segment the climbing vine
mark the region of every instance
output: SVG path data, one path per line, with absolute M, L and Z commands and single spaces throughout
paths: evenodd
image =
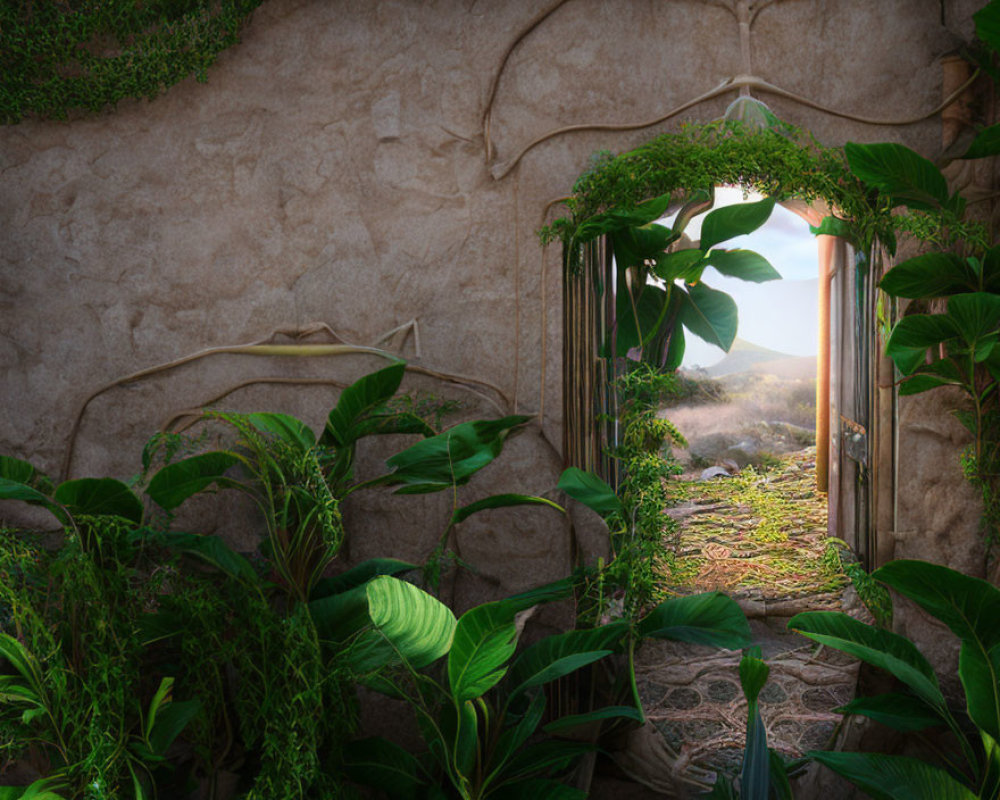
M 894 249 L 894 223 L 888 204 L 850 172 L 842 149 L 823 146 L 810 135 L 782 122 L 759 131 L 734 121 L 719 121 L 706 124 L 684 126 L 679 132 L 661 135 L 633 150 L 616 156 L 601 151 L 592 158 L 591 164 L 574 185 L 572 196 L 564 202 L 571 213 L 539 231 L 543 243 L 560 238 L 571 252 L 580 241 L 579 229 L 590 218 L 609 209 L 631 209 L 649 198 L 725 184 L 742 186 L 779 201 L 794 198 L 809 202 L 826 200 L 838 216 L 854 220 L 855 232 L 867 243 L 877 239 Z
M 98 112 L 126 98 L 153 98 L 189 75 L 204 83 L 208 70 L 221 52 L 239 41 L 239 31 L 262 0 L 148 0 L 142 3 L 127 0 L 28 0 L 21 2 L 0 4 L 0 75 L 0 120 L 14 124 L 30 114 L 64 120 L 71 111 Z

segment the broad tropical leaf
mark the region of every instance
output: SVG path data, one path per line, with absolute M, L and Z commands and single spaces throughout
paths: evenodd
M 705 256 L 705 261 L 723 275 L 751 282 L 760 283 L 780 279 L 781 275 L 777 271 L 765 257 L 755 252 L 741 249 L 731 250 L 712 250 Z
M 129 487 L 120 481 L 110 478 L 83 478 L 64 482 L 57 487 L 53 498 L 75 515 L 106 516 L 117 516 L 139 524 L 143 516 L 143 504 Z
M 937 297 L 965 292 L 976 291 L 979 287 L 979 278 L 966 260 L 954 254 L 942 252 L 930 252 L 904 261 L 890 269 L 879 282 L 879 287 L 892 296 L 907 298 Z
M 456 629 L 456 620 L 449 608 L 432 596 L 411 584 L 386 575 L 380 575 L 365 584 L 371 622 L 413 668 L 425 667 L 449 651 Z
M 226 472 L 240 462 L 239 457 L 234 454 L 222 451 L 214 451 L 193 456 L 167 465 L 157 472 L 150 481 L 147 492 L 152 499 L 165 510 L 173 510 L 190 497 L 215 483 L 221 486 L 239 486 L 236 482 L 230 480 L 225 477 Z
M 565 514 L 564 509 L 559 505 L 542 497 L 517 494 L 501 494 L 499 495 L 492 495 L 470 504 L 456 509 L 451 520 L 451 524 L 459 524 L 475 513 L 485 510 L 525 505 L 538 505 L 547 506 Z
M 610 719 L 628 719 L 640 723 L 644 722 L 644 717 L 638 709 L 632 706 L 608 706 L 589 712 L 561 717 L 545 725 L 542 729 L 548 733 L 554 733 Z
M 235 579 L 252 583 L 256 581 L 258 577 L 256 570 L 244 556 L 230 548 L 220 537 L 179 531 L 166 531 L 153 534 L 149 537 L 153 542 L 198 558 L 212 565 Z
M 671 198 L 671 194 L 666 194 L 639 204 L 633 209 L 624 210 L 616 209 L 591 217 L 578 227 L 575 236 L 575 242 L 581 243 L 593 240 L 600 236 L 630 227 L 635 227 L 644 225 L 662 217 L 668 208 Z
M 915 758 L 868 753 L 858 753 L 813 751 L 807 754 L 813 759 L 826 766 L 866 792 L 876 800 L 976 800 L 976 795 L 941 769 Z
M 310 600 L 316 600 L 341 593 L 360 585 L 379 575 L 395 575 L 412 570 L 419 569 L 419 565 L 390 558 L 376 558 L 367 560 L 344 572 L 339 575 L 318 581 L 313 589 Z
M 809 226 L 810 232 L 815 235 L 827 235 L 839 237 L 856 245 L 858 242 L 858 237 L 857 232 L 853 224 L 850 220 L 839 218 L 835 216 L 828 216 L 823 218 L 819 226 Z
M 679 318 L 686 328 L 704 340 L 719 347 L 728 352 L 735 338 L 738 326 L 738 313 L 735 301 L 726 293 L 713 289 L 700 282 L 680 293 L 681 303 Z
M 945 724 L 940 714 L 918 697 L 898 692 L 892 692 L 868 697 L 857 698 L 835 710 L 844 714 L 853 714 L 868 717 L 893 729 L 904 732 L 922 730 L 926 728 Z
M 640 636 L 675 640 L 730 649 L 739 649 L 750 645 L 750 629 L 743 611 L 733 599 L 720 592 L 711 592 L 669 599 L 663 602 L 639 622 L 638 629 Z
M 575 467 L 570 467 L 564 471 L 558 483 L 559 489 L 605 518 L 613 514 L 621 513 L 622 509 L 621 502 L 612 488 L 598 476 Z
M 512 684 L 516 687 L 511 693 L 512 697 L 531 687 L 541 685 L 571 673 L 579 668 L 611 654 L 628 631 L 628 625 L 622 621 L 591 629 L 572 630 L 565 633 L 549 636 L 525 649 L 515 662 L 511 671 Z
M 888 143 L 858 144 L 849 141 L 845 146 L 845 153 L 852 172 L 864 182 L 892 197 L 894 205 L 904 204 L 913 209 L 932 211 L 944 206 L 949 200 L 947 185 L 944 177 L 933 163 L 903 145 Z
M 656 276 L 666 281 L 682 280 L 686 282 L 694 282 L 700 279 L 706 265 L 705 254 L 700 249 L 692 248 L 688 248 L 668 253 L 663 253 L 656 257 L 653 272 Z
M 45 495 L 51 494 L 53 487 L 51 480 L 44 474 L 27 461 L 7 456 L 0 455 L 0 480 L 27 485 Z
M 1000 123 L 979 129 L 969 147 L 961 157 L 963 159 L 978 159 L 1000 154 Z
M 533 694 L 527 708 L 515 725 L 507 727 L 500 736 L 491 765 L 493 771 L 502 770 L 508 760 L 535 732 L 544 714 L 546 707 L 546 693 L 540 690 Z
M 900 372 L 906 375 L 911 374 L 925 361 L 928 349 L 958 336 L 958 330 L 953 320 L 942 314 L 913 314 L 902 318 L 893 328 L 886 346 L 886 353 L 895 363 Z
M 416 758 L 403 748 L 381 737 L 372 737 L 347 743 L 343 749 L 344 770 L 351 779 L 359 783 L 375 787 L 400 800 L 424 800 L 427 787 L 420 765 Z
M 159 712 L 148 736 L 151 749 L 154 754 L 163 756 L 172 743 L 188 724 L 196 717 L 202 705 L 198 699 L 181 701 L 170 701 Z
M 567 768 L 580 756 L 595 749 L 593 744 L 579 742 L 552 740 L 546 740 L 523 749 L 511 759 L 502 773 L 505 781 L 529 778 L 545 770 L 555 770 Z
M 334 409 L 329 414 L 325 428 L 320 438 L 321 444 L 344 447 L 354 443 L 358 437 L 355 427 L 365 417 L 380 407 L 397 392 L 405 372 L 405 362 L 399 362 L 364 376 L 343 390 Z
M 945 623 L 962 641 L 958 673 L 965 690 L 969 714 L 975 723 L 995 739 L 1000 739 L 1000 621 L 1000 590 L 987 582 L 938 565 L 920 561 L 901 560 L 891 562 L 873 573 L 873 577 L 913 600 L 930 614 Z
M 739 235 L 749 234 L 761 227 L 771 215 L 776 201 L 771 198 L 766 198 L 761 201 L 731 205 L 714 209 L 707 214 L 702 222 L 701 237 L 699 244 L 701 250 L 708 251 L 720 243 Z
M 479 697 L 499 682 L 507 671 L 507 663 L 515 651 L 517 640 L 517 632 L 514 620 L 516 609 L 502 601 L 479 605 L 466 612 L 458 621 L 452 646 L 448 659 L 448 677 L 453 698 L 459 703 Z
M 909 687 L 919 697 L 935 709 L 945 709 L 945 702 L 932 667 L 911 641 L 890 631 L 867 625 L 845 614 L 837 612 L 805 612 L 797 615 L 789 621 L 788 627 L 816 641 L 846 653 L 891 673 Z
M 386 463 L 393 471 L 376 482 L 401 486 L 396 493 L 425 493 L 438 491 L 467 483 L 476 472 L 494 460 L 499 454 L 507 437 L 516 429 L 527 423 L 532 417 L 516 415 L 493 420 L 478 420 L 459 424 L 435 436 L 427 438 L 388 459 Z

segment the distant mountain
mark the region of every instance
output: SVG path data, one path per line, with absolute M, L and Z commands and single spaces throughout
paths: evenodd
M 794 372 L 796 378 L 801 371 L 808 373 L 810 364 L 812 373 L 815 374 L 815 357 L 809 356 L 799 357 L 766 348 L 737 337 L 730 350 L 720 361 L 705 370 L 709 377 L 715 378 L 749 371 L 779 375 L 783 377 L 794 377 L 788 372 Z

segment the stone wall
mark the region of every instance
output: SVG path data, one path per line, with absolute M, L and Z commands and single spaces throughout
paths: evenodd
M 127 102 L 101 115 L 62 122 L 28 121 L 0 130 L 0 363 L 3 367 L 0 450 L 58 473 L 75 416 L 89 394 L 124 375 L 209 348 L 262 340 L 277 330 L 324 322 L 350 343 L 371 344 L 396 327 L 415 319 L 419 337 L 394 336 L 390 342 L 415 363 L 497 385 L 516 411 L 540 414 L 540 426 L 495 466 L 480 492 L 501 484 L 540 493 L 553 491 L 559 472 L 561 308 L 558 252 L 542 253 L 534 234 L 598 149 L 621 151 L 684 122 L 717 119 L 737 92 L 727 89 L 650 128 L 560 132 L 518 156 L 533 141 L 561 128 L 586 123 L 626 126 L 659 117 L 747 71 L 738 16 L 718 3 L 689 0 L 572 0 L 545 6 L 538 2 L 267 0 L 255 13 L 240 44 L 224 54 L 203 85 L 189 79 L 153 101 Z M 974 0 L 780 0 L 757 4 L 748 39 L 751 70 L 757 77 L 834 111 L 893 120 L 920 117 L 941 102 L 941 57 L 971 35 Z M 308 360 L 228 355 L 206 358 L 106 392 L 90 403 L 79 432 L 72 475 L 135 474 L 142 441 L 178 409 L 196 407 L 240 382 L 257 377 L 321 377 L 345 383 L 379 362 L 360 355 Z M 469 557 L 493 573 L 488 592 L 510 591 L 570 569 L 568 525 L 543 513 L 525 513 L 516 520 L 517 535 L 497 535 L 486 521 Z M 859 123 L 781 96 L 759 93 L 783 119 L 813 130 L 822 142 L 898 140 L 932 156 L 940 147 L 940 121 L 936 116 L 901 126 Z M 437 533 L 413 521 L 415 505 L 375 505 L 353 511 L 355 553 L 420 556 Z M 335 398 L 335 387 L 253 387 L 227 396 L 230 407 L 288 411 L 318 423 Z M 446 397 L 464 392 L 422 377 L 421 385 Z M 545 8 L 555 8 L 508 53 L 516 39 Z M 952 462 L 926 471 L 937 482 Z M 495 84 L 487 136 L 483 115 Z M 912 552 L 923 552 L 918 529 Z

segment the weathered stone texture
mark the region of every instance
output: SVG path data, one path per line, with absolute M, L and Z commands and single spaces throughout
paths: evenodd
M 489 125 L 495 163 L 486 164 L 482 119 L 496 71 L 513 38 L 543 9 L 539 2 L 268 0 L 256 11 L 240 45 L 223 54 L 204 85 L 189 79 L 153 101 L 124 102 L 114 111 L 65 123 L 30 121 L 0 130 L 0 362 L 3 366 L 0 449 L 57 472 L 74 416 L 89 393 L 120 376 L 209 347 L 259 340 L 278 328 L 324 321 L 349 341 L 367 343 L 408 320 L 418 320 L 422 364 L 496 383 L 526 412 L 543 411 L 546 439 L 560 443 L 561 275 L 556 247 L 544 257 L 534 236 L 551 201 L 566 195 L 596 149 L 624 150 L 685 121 L 717 118 L 736 93 L 731 90 L 651 129 L 562 133 L 532 149 L 505 178 L 496 177 L 528 143 L 560 127 L 589 122 L 630 124 L 657 117 L 743 71 L 736 18 L 717 4 L 687 0 L 569 0 L 516 46 L 498 82 Z M 972 0 L 940 4 L 932 0 L 778 1 L 762 9 L 752 27 L 752 69 L 761 78 L 833 109 L 891 119 L 917 116 L 940 102 L 939 57 L 971 33 Z M 176 410 L 197 405 L 250 376 L 322 376 L 345 382 L 378 363 L 357 358 L 289 362 L 226 355 L 108 392 L 93 402 L 81 429 L 73 474 L 133 474 L 144 438 Z M 570 567 L 569 534 L 563 520 L 539 521 L 535 510 L 526 538 L 500 536 L 492 521 L 459 537 L 503 592 Z M 935 119 L 895 128 L 857 123 L 762 93 L 780 116 L 814 130 L 824 143 L 894 139 L 933 155 L 940 131 Z M 419 511 L 439 515 L 434 499 L 390 513 L 377 503 L 357 514 L 358 555 L 420 555 L 433 535 L 399 523 Z M 551 490 L 559 466 L 548 442 L 533 433 L 482 483 Z M 226 406 L 307 413 L 316 424 L 332 402 L 333 392 L 258 387 L 228 396 Z M 932 458 L 953 463 L 955 442 L 947 441 Z M 949 523 L 941 516 L 928 536 L 936 541 Z

